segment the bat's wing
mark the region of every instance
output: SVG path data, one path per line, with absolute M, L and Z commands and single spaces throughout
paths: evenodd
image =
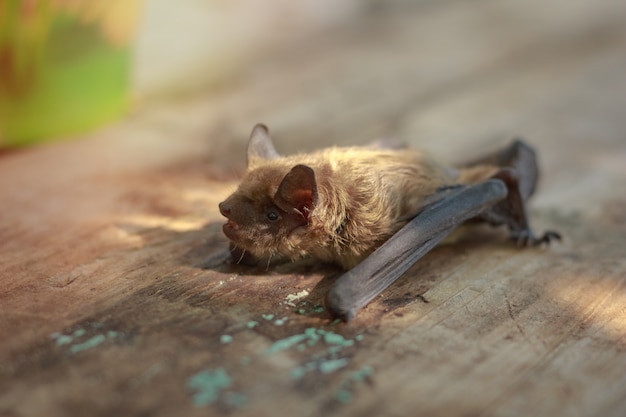
M 508 188 L 507 198 L 495 205 L 490 209 L 481 214 L 478 218 L 494 225 L 506 224 L 509 228 L 513 239 L 517 240 L 520 245 L 533 246 L 548 243 L 552 239 L 560 239 L 560 235 L 550 230 L 539 237 L 534 236 L 529 225 L 525 202 L 535 191 L 539 176 L 539 172 L 536 153 L 533 148 L 520 139 L 516 139 L 508 147 L 496 151 L 461 165 L 461 168 L 492 167 L 497 168 L 497 172 L 489 177 L 502 180 Z
M 509 146 L 460 164 L 458 168 L 470 168 L 478 166 L 493 166 L 505 169 L 511 169 L 515 171 L 519 179 L 519 189 L 523 200 L 527 200 L 534 193 L 539 177 L 539 171 L 536 153 L 533 148 L 521 139 L 515 139 Z
M 539 245 L 561 237 L 557 232 L 549 231 L 538 237 L 534 235 L 529 225 L 525 202 L 534 192 L 539 174 L 534 150 L 518 139 L 507 148 L 462 165 L 461 168 L 468 168 L 480 176 L 468 182 L 477 184 L 446 187 L 428 199 L 427 206 L 386 242 L 360 264 L 337 279 L 329 291 L 327 305 L 331 313 L 347 321 L 354 317 L 358 311 L 390 285 L 409 268 L 460 224 L 471 219 L 479 219 L 494 225 L 507 224 L 513 238 L 523 245 Z M 257 263 L 257 259 L 247 259 L 246 252 L 237 253 L 238 262 Z M 268 131 L 262 126 L 255 129 L 263 140 Z M 274 152 L 261 147 L 261 151 L 272 157 Z M 259 150 L 253 146 L 253 152 Z
M 444 191 L 447 195 L 435 203 L 427 207 L 399 231 L 361 263 L 338 278 L 331 288 L 327 297 L 327 306 L 332 314 L 346 321 L 352 319 L 358 311 L 390 285 L 418 260 L 429 251 L 455 228 L 467 220 L 487 212 L 499 202 L 504 201 L 508 194 L 508 188 L 502 180 L 494 179 L 476 185 L 455 187 Z
M 421 212 L 361 263 L 338 278 L 331 288 L 327 298 L 327 306 L 332 314 L 346 321 L 352 319 L 358 311 L 390 285 L 418 260 L 433 248 L 455 228 L 467 220 L 478 218 L 495 225 L 505 224 L 509 227 L 512 236 L 519 244 L 532 246 L 548 243 L 553 239 L 560 239 L 560 235 L 553 231 L 548 231 L 538 237 L 534 235 L 529 225 L 525 207 L 525 200 L 520 189 L 520 177 L 514 168 L 503 168 L 495 174 L 493 178 L 481 183 L 448 188 L 435 195 L 438 200 L 425 208 Z

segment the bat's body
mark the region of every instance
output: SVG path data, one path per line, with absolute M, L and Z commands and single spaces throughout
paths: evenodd
M 458 169 L 451 169 L 414 150 L 379 147 L 332 148 L 313 153 L 282 157 L 276 153 L 266 128 L 258 124 L 252 132 L 248 148 L 248 171 L 236 192 L 220 205 L 220 212 L 230 220 L 224 226 L 224 232 L 236 247 L 258 260 L 312 258 L 320 261 L 336 263 L 347 270 L 354 268 L 338 280 L 328 296 L 329 308 L 337 315 L 349 319 L 361 308 L 460 223 L 471 218 L 479 218 L 494 224 L 508 224 L 514 238 L 525 244 L 539 244 L 559 236 L 551 231 L 537 239 L 529 229 L 523 201 L 533 193 L 537 175 L 534 151 L 520 141 L 505 150 Z

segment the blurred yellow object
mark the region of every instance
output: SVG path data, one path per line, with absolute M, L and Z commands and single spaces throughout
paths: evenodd
M 24 145 L 84 131 L 119 116 L 127 109 L 129 91 L 130 47 L 141 2 L 137 0 L 0 0 L 0 147 Z

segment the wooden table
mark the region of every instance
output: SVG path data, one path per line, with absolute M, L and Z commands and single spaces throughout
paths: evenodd
M 340 415 L 362 416 L 459 415 L 538 416 L 626 416 L 626 4 L 622 1 L 449 2 L 402 2 L 374 10 L 347 26 L 267 58 L 228 88 L 144 107 L 120 123 L 76 140 L 2 154 L 0 163 L 0 415 L 9 416 Z M 280 151 L 287 153 L 329 145 L 360 144 L 380 136 L 396 136 L 451 162 L 478 153 L 519 134 L 538 148 L 544 175 L 530 213 L 535 229 L 560 229 L 565 241 L 549 248 L 517 249 L 500 229 L 468 228 L 430 253 L 349 324 L 334 323 L 323 307 L 324 294 L 337 271 L 331 268 L 285 265 L 265 270 L 224 264 L 228 252 L 217 204 L 233 190 L 244 168 L 244 148 L 250 128 L 259 120 L 270 125 Z

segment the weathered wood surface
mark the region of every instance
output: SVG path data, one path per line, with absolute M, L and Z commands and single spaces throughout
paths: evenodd
M 81 139 L 0 155 L 0 416 L 188 415 L 379 415 L 626 416 L 626 194 L 626 2 L 592 0 L 575 2 L 444 1 L 394 6 L 258 65 L 245 80 L 221 92 L 146 109 L 119 124 Z M 470 229 L 433 251 L 349 324 L 333 324 L 326 312 L 317 308 L 335 272 L 332 268 L 279 267 L 268 271 L 223 265 L 227 252 L 217 205 L 236 185 L 244 160 L 243 149 L 250 127 L 259 120 L 271 125 L 279 148 L 286 153 L 325 145 L 363 143 L 378 136 L 396 136 L 451 161 L 464 158 L 517 133 L 526 137 L 539 149 L 544 177 L 530 214 L 536 229 L 560 229 L 565 241 L 547 249 L 517 249 L 503 233 L 485 228 Z M 302 335 L 299 345 L 287 346 L 293 335 Z

